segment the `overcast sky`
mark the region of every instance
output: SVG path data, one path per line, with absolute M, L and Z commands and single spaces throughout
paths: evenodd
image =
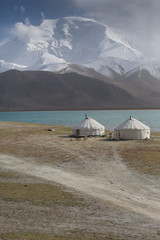
M 11 28 L 13 28 L 14 24 L 18 22 L 22 22 L 26 24 L 39 25 L 43 19 L 50 19 L 61 18 L 67 16 L 83 16 L 92 18 L 104 23 L 111 27 L 116 29 L 124 34 L 128 40 L 138 47 L 145 49 L 145 51 L 154 55 L 160 56 L 160 0 L 0 0 L 0 41 L 4 40 L 9 37 L 9 33 Z

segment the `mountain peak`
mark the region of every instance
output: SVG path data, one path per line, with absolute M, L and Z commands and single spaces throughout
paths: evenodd
M 0 71 L 8 70 L 13 68 L 21 70 L 43 70 L 58 71 L 67 67 L 69 63 L 82 65 L 93 68 L 97 71 L 107 75 L 108 73 L 108 67 L 122 76 L 131 70 L 131 66 L 136 67 L 146 61 L 145 56 L 139 51 L 130 46 L 127 42 L 123 40 L 122 35 L 117 33 L 106 25 L 90 18 L 78 17 L 64 17 L 66 18 L 52 20 L 46 19 L 38 26 L 28 25 L 21 23 L 16 23 L 12 31 L 14 38 L 10 39 L 7 43 L 0 45 Z

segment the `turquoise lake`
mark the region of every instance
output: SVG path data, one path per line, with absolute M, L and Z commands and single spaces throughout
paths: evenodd
M 131 116 L 142 122 L 147 125 L 151 128 L 151 131 L 155 131 L 160 132 L 160 110 L 97 110 L 91 111 L 85 110 L 87 111 L 36 111 L 14 112 L 0 112 L 0 121 L 11 121 L 16 122 L 35 123 L 61 125 L 72 127 L 73 126 L 77 123 L 81 121 L 85 118 L 85 113 L 89 117 L 91 117 L 105 126 L 107 130 L 112 130 L 121 123 L 127 119 Z

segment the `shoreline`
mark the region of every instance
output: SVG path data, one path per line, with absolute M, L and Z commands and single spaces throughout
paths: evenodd
M 160 110 L 160 108 L 108 108 L 104 109 L 37 109 L 39 110 L 35 109 L 21 110 L 17 109 L 13 110 L 7 109 L 9 110 L 5 109 L 7 110 L 0 110 L 0 113 L 3 112 L 1 113 L 6 112 L 43 112 L 54 111 L 52 112 L 61 111 L 120 111 L 125 110 L 123 111 L 134 110 L 138 111 L 145 110 Z
M 160 132 L 160 128 L 159 124 L 160 118 L 160 113 L 159 109 L 122 109 L 114 110 L 116 109 L 108 110 L 103 110 L 97 109 L 99 110 L 58 110 L 38 111 L 40 110 L 32 111 L 16 111 L 0 112 L 0 121 L 11 122 L 19 122 L 30 123 L 45 124 L 72 127 L 76 124 L 83 120 L 85 115 L 86 114 L 105 126 L 106 129 L 111 131 L 122 122 L 123 122 L 131 116 L 142 122 L 151 128 L 151 132 Z
M 49 124 L 45 123 L 36 123 L 26 122 L 10 121 L 3 121 L 5 120 L 1 121 L 0 119 L 0 124 L 9 124 L 16 125 L 14 126 L 11 127 L 17 127 L 15 126 L 17 125 L 21 125 L 21 124 L 25 126 L 34 126 L 34 124 L 36 128 L 36 126 L 47 127 L 53 127 L 59 129 L 61 128 L 70 129 L 72 133 L 72 127 L 63 125 L 51 124 L 47 123 Z M 153 131 L 149 132 L 154 135 L 153 136 L 156 134 L 158 134 L 159 136 L 160 132 L 159 130 L 159 132 L 157 131 Z M 107 130 L 106 131 L 111 132 L 115 131 L 113 130 L 105 129 Z M 92 136 L 91 138 L 98 138 L 93 136 Z M 131 140 L 125 140 L 128 141 L 133 141 Z M 99 137 L 102 138 L 104 137 Z

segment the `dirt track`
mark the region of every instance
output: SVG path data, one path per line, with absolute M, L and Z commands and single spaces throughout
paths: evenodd
M 30 131 L 33 126 L 25 126 L 25 134 L 20 134 L 15 138 L 13 129 L 13 136 L 3 138 L 3 145 L 13 145 L 9 152 L 4 154 L 1 149 L 0 160 L 1 170 L 16 172 L 22 175 L 33 178 L 34 177 L 54 184 L 60 184 L 70 191 L 89 198 L 92 203 L 89 210 L 82 211 L 81 216 L 69 214 L 67 210 L 63 209 L 63 214 L 64 218 L 60 224 L 54 223 L 54 232 L 64 232 L 68 229 L 76 229 L 76 228 L 99 232 L 99 234 L 111 232 L 115 234 L 115 229 L 119 229 L 116 235 L 125 239 L 133 239 L 142 240 L 159 239 L 160 209 L 160 177 L 151 175 L 142 174 L 127 166 L 116 149 L 136 143 L 133 142 L 126 143 L 106 141 L 106 139 L 92 138 L 85 141 L 79 141 L 61 136 L 48 132 L 40 134 L 36 132 L 32 136 Z M 41 224 L 34 226 L 33 219 L 29 219 L 30 225 L 24 225 L 20 228 L 32 230 L 41 231 Z M 47 218 L 43 228 L 44 231 L 53 232 L 53 226 Z M 4 225 L 6 229 L 10 229 L 10 225 L 5 225 L 9 218 L 4 217 L 4 222 L 0 226 L 2 233 Z M 19 150 L 25 148 L 25 152 L 18 154 L 12 154 L 13 148 L 15 152 L 17 145 Z M 17 125 L 16 128 L 11 123 L 10 127 L 15 129 L 23 129 L 23 125 Z M 7 203 L 3 203 L 2 206 L 7 209 Z M 6 124 L 0 126 L 5 130 Z M 17 225 L 12 222 L 14 229 Z M 33 215 L 35 219 L 37 213 Z M 70 221 L 66 223 L 68 217 Z M 58 223 L 61 219 L 56 219 Z M 74 209 L 75 213 L 79 210 Z M 106 208 L 107 205 L 107 210 L 101 210 Z M 108 225 L 110 222 L 113 226 Z M 27 133 L 29 127 L 29 135 Z M 19 218 L 19 225 L 21 220 Z
M 139 213 L 141 213 L 149 217 L 160 221 L 160 191 L 159 182 L 154 179 L 149 179 L 148 177 L 142 176 L 130 171 L 122 162 L 119 156 L 114 152 L 114 161 L 102 162 L 101 167 L 99 164 L 98 174 L 95 176 L 87 176 L 83 175 L 83 171 L 81 174 L 67 171 L 63 168 L 56 168 L 50 164 L 40 164 L 30 160 L 30 161 L 24 160 L 10 156 L 4 155 L 0 155 L 0 163 L 1 167 L 16 172 L 23 173 L 29 175 L 38 177 L 64 185 L 69 188 L 72 188 L 76 190 L 89 195 L 112 203 Z M 95 166 L 91 166 L 92 169 Z

